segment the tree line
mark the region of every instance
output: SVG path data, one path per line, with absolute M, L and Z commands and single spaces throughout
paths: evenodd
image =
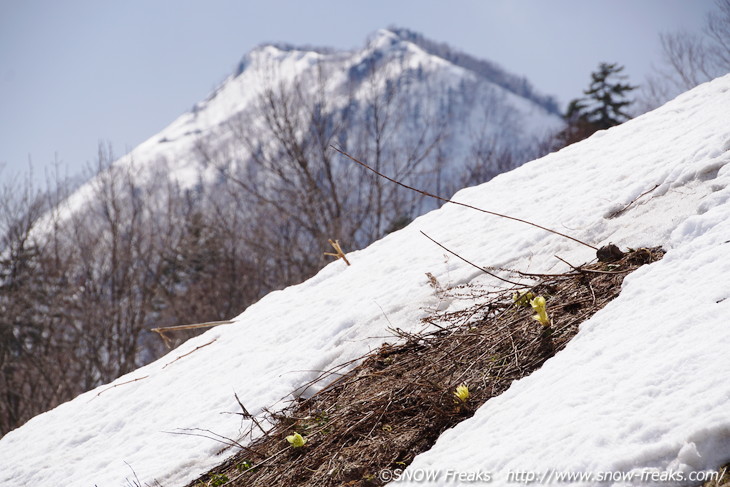
M 205 205 L 198 195 L 165 181 L 162 188 L 139 187 L 130 168 L 111 167 L 112 154 L 104 149 L 99 154 L 100 167 L 84 211 L 69 213 L 63 204 L 64 185 L 51 192 L 34 191 L 31 185 L 5 184 L 0 193 L 0 339 L 0 435 L 7 432 L 33 416 L 101 384 L 106 383 L 162 355 L 165 346 L 148 328 L 230 317 L 269 291 L 267 280 L 259 277 L 266 269 L 241 247 L 235 235 L 237 222 Z

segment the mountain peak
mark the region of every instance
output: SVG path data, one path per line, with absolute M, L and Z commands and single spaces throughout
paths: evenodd
M 406 49 L 406 45 L 416 46 L 425 53 L 442 59 L 456 66 L 467 70 L 479 77 L 489 81 L 517 95 L 538 104 L 549 113 L 556 115 L 562 115 L 554 97 L 540 94 L 525 77 L 510 73 L 494 62 L 478 58 L 440 42 L 434 41 L 415 31 L 404 27 L 390 26 L 392 27 L 378 29 L 368 36 L 365 49 L 371 53 L 379 53 L 376 57 L 381 58 L 383 54 L 394 50 Z M 240 76 L 256 56 L 274 54 L 312 52 L 322 55 L 335 56 L 356 55 L 358 51 L 337 50 L 329 47 L 306 45 L 297 45 L 279 42 L 267 42 L 259 45 L 244 55 L 234 71 L 233 77 Z
M 378 29 L 368 37 L 368 41 L 367 44 L 372 46 L 375 45 L 385 46 L 392 45 L 403 39 L 390 29 Z

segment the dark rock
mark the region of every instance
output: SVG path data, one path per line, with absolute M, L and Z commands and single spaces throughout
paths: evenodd
M 612 244 L 607 245 L 602 247 L 597 251 L 597 257 L 599 262 L 613 262 L 621 259 L 625 255 L 616 245 Z

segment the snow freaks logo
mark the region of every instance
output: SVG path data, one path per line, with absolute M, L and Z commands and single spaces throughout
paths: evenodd
M 434 483 L 445 484 L 452 483 L 457 484 L 468 483 L 475 484 L 492 482 L 493 476 L 491 472 L 483 471 L 432 470 L 426 469 L 406 469 L 408 470 L 396 469 L 393 470 L 385 469 L 378 473 L 379 480 L 387 483 L 392 482 Z
M 717 481 L 724 475 L 725 471 L 699 471 L 686 473 L 678 471 L 658 471 L 651 469 L 627 472 L 615 471 L 591 472 L 571 472 L 549 469 L 541 472 L 521 470 L 508 470 L 506 477 L 506 483 L 529 485 L 537 485 L 583 483 L 587 482 L 598 483 L 611 483 L 622 482 L 646 484 L 677 483 L 691 482 L 698 483 L 709 481 Z M 461 471 L 453 469 L 446 470 L 430 469 L 384 469 L 378 473 L 379 480 L 383 482 L 445 485 L 450 484 L 487 484 L 495 480 L 493 473 L 488 471 Z

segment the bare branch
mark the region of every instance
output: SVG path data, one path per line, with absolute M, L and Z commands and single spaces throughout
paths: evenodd
M 358 160 L 346 152 L 332 145 L 333 149 L 353 161 L 383 178 L 393 183 L 415 192 L 444 202 L 466 207 L 481 212 L 493 215 L 499 217 L 520 222 L 566 238 L 598 251 L 598 248 L 573 237 L 526 220 L 483 209 L 467 204 L 448 199 L 413 187 L 405 184 L 378 172 L 366 164 Z

